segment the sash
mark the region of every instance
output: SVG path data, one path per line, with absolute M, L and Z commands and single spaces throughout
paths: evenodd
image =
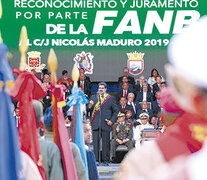
M 102 102 L 100 105 L 100 101 L 97 102 L 94 107 L 92 114 L 92 122 L 94 119 L 96 114 L 100 109 L 100 107 L 104 105 L 111 97 L 111 95 L 107 94 L 105 94 L 104 97 L 101 98 L 101 102 Z

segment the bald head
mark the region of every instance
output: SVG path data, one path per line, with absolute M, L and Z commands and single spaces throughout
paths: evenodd
M 35 111 L 37 122 L 38 127 L 40 124 L 41 119 L 43 115 L 43 107 L 41 102 L 37 100 L 33 100 L 33 103 Z

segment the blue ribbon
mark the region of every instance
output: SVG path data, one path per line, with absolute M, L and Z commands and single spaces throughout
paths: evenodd
M 80 89 L 76 86 L 72 88 L 72 93 L 70 96 L 69 94 L 68 101 L 66 104 L 70 107 L 76 104 L 87 104 L 89 101 L 88 100 L 82 91 L 80 90 L 78 90 Z
M 70 107 L 74 105 L 78 105 L 76 107 L 76 119 L 75 136 L 75 144 L 79 147 L 83 161 L 85 166 L 87 177 L 88 179 L 88 167 L 86 154 L 85 145 L 84 135 L 83 124 L 83 120 L 82 118 L 80 105 L 82 104 L 86 104 L 89 102 L 87 98 L 85 96 L 83 92 L 76 86 L 75 85 L 72 89 L 72 94 L 67 98 L 69 99 L 67 103 L 66 104 Z

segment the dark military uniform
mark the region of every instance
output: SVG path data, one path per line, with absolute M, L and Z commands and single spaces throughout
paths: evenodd
M 118 139 L 121 140 L 127 139 L 128 141 L 125 143 L 122 144 L 125 145 L 129 148 L 127 149 L 130 150 L 132 149 L 134 144 L 132 140 L 133 131 L 132 127 L 133 127 L 132 123 L 128 122 L 123 122 L 125 123 L 114 123 L 113 128 L 113 133 L 112 131 L 113 138 L 111 144 L 111 149 L 112 157 L 115 157 L 116 149 L 118 145 L 120 145 L 117 141 Z

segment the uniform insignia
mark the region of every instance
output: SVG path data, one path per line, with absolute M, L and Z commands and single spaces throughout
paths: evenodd
M 116 129 L 117 132 L 119 132 L 119 129 L 120 131 L 119 124 Z
M 41 64 L 41 53 L 36 51 L 32 51 L 27 53 L 28 57 L 28 64 L 26 64 L 26 70 L 28 71 L 32 71 L 30 70 L 35 69 L 36 72 L 41 72 L 42 70 L 43 69 L 44 69 L 46 65 L 45 64 Z
M 131 129 L 127 126 L 126 125 L 126 130 L 129 131 Z
M 141 74 L 143 72 L 144 68 L 144 58 L 143 60 L 144 53 L 140 53 L 142 52 L 138 53 L 136 50 L 135 52 L 131 53 L 133 52 L 127 53 L 128 59 L 128 63 L 127 63 L 128 65 L 129 73 L 136 76 L 137 75 Z

